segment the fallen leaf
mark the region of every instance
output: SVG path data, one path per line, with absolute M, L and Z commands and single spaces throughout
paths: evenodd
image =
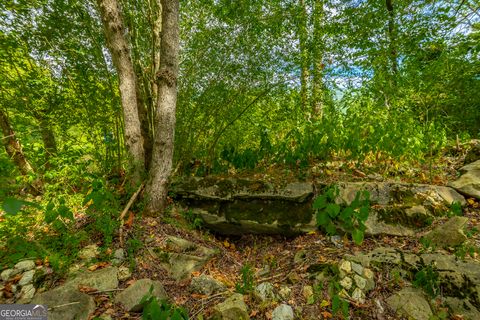
M 96 288 L 94 288 L 82 285 L 79 285 L 78 288 L 79 291 L 85 293 L 90 293 L 98 291 Z
M 127 220 L 124 224 L 127 228 L 131 228 L 133 224 L 134 219 L 134 215 L 132 211 L 129 211 L 129 215 Z
M 330 305 L 330 301 L 326 300 L 322 300 L 320 304 L 321 309 L 322 308 L 326 307 Z
M 194 293 L 192 293 L 191 296 L 192 298 L 197 299 L 204 299 L 208 297 L 207 295 L 198 294 Z
M 332 318 L 332 314 L 330 312 L 326 311 L 322 311 L 321 313 L 323 317 L 323 318 L 328 319 Z

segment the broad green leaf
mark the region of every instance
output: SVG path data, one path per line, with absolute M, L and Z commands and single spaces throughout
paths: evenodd
M 361 245 L 364 239 L 364 232 L 358 229 L 354 229 L 352 232 L 352 238 L 354 242 L 358 245 Z
M 318 210 L 319 209 L 324 209 L 327 204 L 327 200 L 325 196 L 320 196 L 316 198 L 312 206 L 313 206 L 313 208 Z
M 325 210 L 332 219 L 335 219 L 340 212 L 340 207 L 338 204 L 330 203 L 326 206 L 326 208 Z
M 27 203 L 25 201 L 14 198 L 7 198 L 3 201 L 2 205 L 2 209 L 6 212 L 7 215 L 15 215 L 21 211 L 23 206 Z
M 316 217 L 316 221 L 318 226 L 326 226 L 331 220 L 331 219 L 327 213 L 328 212 L 323 211 L 319 211 L 321 212 L 317 212 Z

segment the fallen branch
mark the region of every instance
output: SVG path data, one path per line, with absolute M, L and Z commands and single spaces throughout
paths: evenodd
M 132 196 L 126 206 L 121 213 L 119 218 L 120 222 L 119 234 L 120 246 L 123 247 L 123 232 L 124 222 L 124 218 L 126 214 L 129 210 L 144 187 L 144 183 L 142 183 L 137 190 Z

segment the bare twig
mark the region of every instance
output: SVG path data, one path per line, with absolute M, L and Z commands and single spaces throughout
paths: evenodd
M 126 214 L 135 201 L 141 191 L 144 187 L 144 183 L 142 183 L 137 190 L 132 196 L 124 209 L 121 213 L 119 218 L 120 222 L 119 237 L 120 242 L 120 246 L 123 247 L 123 234 L 124 218 Z

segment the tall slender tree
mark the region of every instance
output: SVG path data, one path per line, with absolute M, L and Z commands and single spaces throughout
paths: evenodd
M 139 109 L 137 103 L 137 81 L 131 55 L 131 51 L 122 17 L 122 13 L 117 0 L 97 0 L 100 14 L 105 33 L 107 45 L 119 78 L 119 88 L 124 120 L 124 132 L 126 145 L 131 167 L 131 179 L 134 184 L 138 184 L 141 182 L 145 168 L 145 153 L 139 113 Z
M 152 157 L 152 163 L 150 167 L 150 176 L 146 188 L 146 192 L 148 199 L 148 203 L 145 210 L 148 215 L 157 215 L 163 213 L 166 203 L 167 191 L 169 179 L 172 169 L 176 115 L 177 91 L 177 83 L 179 60 L 179 0 L 162 0 L 162 15 L 161 52 L 160 67 L 157 74 L 158 92 L 157 106 L 155 118 L 156 122 L 154 140 L 154 145 Z

